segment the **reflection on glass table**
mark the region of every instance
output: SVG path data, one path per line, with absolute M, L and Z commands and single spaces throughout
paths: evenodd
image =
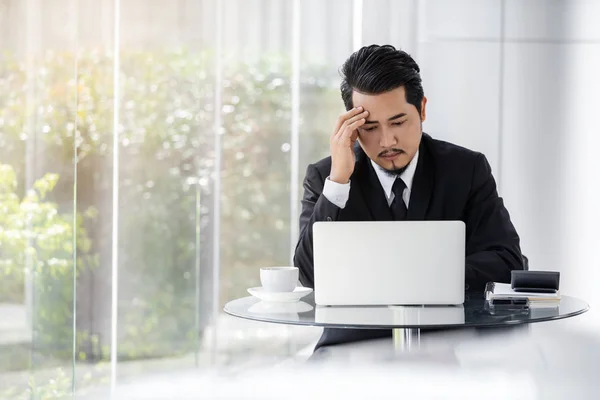
M 314 293 L 295 303 L 285 303 L 265 302 L 251 296 L 229 301 L 224 308 L 225 312 L 236 317 L 266 322 L 286 324 L 316 326 L 334 328 L 377 329 L 391 329 L 393 333 L 394 345 L 397 350 L 406 351 L 419 346 L 421 329 L 436 328 L 436 329 L 470 327 L 499 327 L 555 320 L 572 317 L 586 312 L 589 308 L 586 302 L 570 296 L 563 296 L 557 306 L 514 309 L 490 308 L 482 296 L 467 294 L 465 303 L 461 306 L 319 306 L 314 304 Z
M 313 306 L 305 302 L 301 301 L 290 303 L 288 302 L 284 303 L 270 302 L 261 300 L 247 308 L 249 313 L 258 316 L 271 316 L 275 318 L 282 318 L 292 320 L 299 320 L 300 318 L 299 314 L 313 310 Z

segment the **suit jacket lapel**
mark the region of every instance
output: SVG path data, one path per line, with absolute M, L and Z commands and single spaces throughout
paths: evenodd
M 360 193 L 363 200 L 364 200 L 373 220 L 378 221 L 392 221 L 394 218 L 386 199 L 384 191 L 372 166 L 370 160 L 358 145 L 355 149 L 357 160 L 355 168 L 355 172 L 353 176 L 351 190 L 356 187 Z
M 433 161 L 428 151 L 427 141 L 429 140 L 429 136 L 423 132 L 419 153 L 419 158 L 412 185 L 407 217 L 408 220 L 424 220 L 431 197 L 434 185 L 434 174 Z

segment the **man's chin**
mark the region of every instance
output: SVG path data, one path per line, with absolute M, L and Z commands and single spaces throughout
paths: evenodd
M 401 174 L 407 169 L 408 163 L 400 167 L 398 162 L 392 162 L 388 161 L 384 163 L 378 162 L 377 164 L 380 166 L 383 171 L 391 175 L 399 175 Z
M 384 170 L 387 174 L 396 176 L 400 175 L 406 171 L 407 167 L 406 165 L 405 167 L 393 169 L 384 169 Z

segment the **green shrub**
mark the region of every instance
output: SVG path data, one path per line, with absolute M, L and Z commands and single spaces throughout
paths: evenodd
M 90 255 L 91 243 L 83 226 L 84 217 L 78 214 L 76 230 L 73 225 L 73 215 L 60 214 L 56 204 L 47 200 L 48 195 L 52 192 L 58 180 L 57 174 L 47 174 L 35 181 L 33 188 L 29 189 L 21 200 L 16 192 L 17 184 L 16 174 L 11 166 L 0 163 L 0 272 L 3 276 L 0 280 L 0 302 L 25 303 L 24 292 L 26 277 L 30 279 L 35 289 L 31 300 L 34 311 L 33 328 L 33 352 L 44 356 L 50 348 L 54 356 L 62 353 L 62 357 L 69 357 L 73 344 L 72 331 L 74 296 L 73 286 L 74 264 L 74 242 L 77 247 L 77 263 L 78 269 L 94 267 L 94 257 Z M 8 359 L 2 369 L 16 369 L 28 367 L 29 355 L 17 355 Z M 93 215 L 93 211 L 89 209 L 88 216 Z M 78 238 L 73 240 L 74 230 Z

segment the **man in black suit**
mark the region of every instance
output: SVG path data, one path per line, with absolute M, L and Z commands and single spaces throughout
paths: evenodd
M 318 221 L 460 220 L 466 223 L 466 289 L 482 292 L 487 281 L 510 282 L 511 270 L 524 269 L 518 236 L 496 187 L 490 166 L 483 154 L 435 139 L 421 131 L 426 117 L 426 102 L 417 64 L 408 54 L 393 47 L 372 45 L 361 49 L 350 56 L 341 69 L 342 76 L 341 93 L 347 112 L 339 117 L 330 139 L 330 156 L 307 167 L 300 220 L 300 235 L 293 261 L 300 271 L 300 281 L 305 286 L 314 288 L 312 224 Z M 392 335 L 390 330 L 325 329 L 317 347 Z M 347 246 L 361 246 L 359 238 Z M 370 252 L 378 249 L 363 249 Z

